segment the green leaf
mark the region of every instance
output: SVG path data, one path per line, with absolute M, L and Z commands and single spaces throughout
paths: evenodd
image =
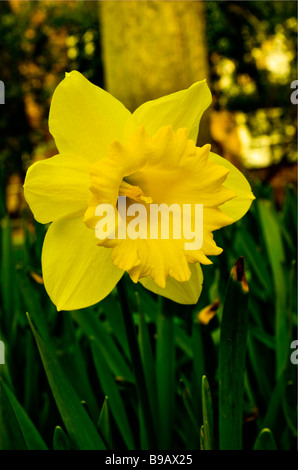
M 266 346 L 267 348 L 275 350 L 275 344 L 274 337 L 269 334 L 265 331 L 258 327 L 251 325 L 249 325 L 248 332 L 253 336 Z
M 19 423 L 16 416 L 5 389 L 3 380 L 0 378 L 0 420 L 1 424 L 0 433 L 0 450 L 26 450 L 27 446 Z
M 134 382 L 134 377 L 129 367 L 117 347 L 111 336 L 107 332 L 105 328 L 101 325 L 93 310 L 91 309 L 83 309 L 83 310 L 72 311 L 72 315 L 87 336 L 95 341 L 103 354 L 110 369 L 115 375 L 123 378 L 128 381 Z
M 27 448 L 30 450 L 45 450 L 48 448 L 37 430 L 25 411 L 8 387 L 3 381 L 2 385 L 18 422 L 21 431 Z
M 104 393 L 109 399 L 109 404 L 111 411 L 123 438 L 129 450 L 134 450 L 135 446 L 131 430 L 124 405 L 117 385 L 115 379 L 108 367 L 107 362 L 103 354 L 101 349 L 96 341 L 91 342 L 91 348 L 98 378 Z
M 100 311 L 105 314 L 107 318 L 106 323 L 108 327 L 109 332 L 116 338 L 118 343 L 121 347 L 124 353 L 126 358 L 130 357 L 128 344 L 127 339 L 125 332 L 125 327 L 122 314 L 121 309 L 117 296 L 114 295 L 114 292 L 113 292 L 100 302 L 99 307 Z
M 157 320 L 156 360 L 156 374 L 158 401 L 159 429 L 158 439 L 160 448 L 165 450 L 171 448 L 171 442 L 173 429 L 175 401 L 175 355 L 174 332 L 173 319 L 171 314 L 172 306 L 172 302 L 166 299 L 162 299 L 162 308 L 159 309 Z
M 188 385 L 185 378 L 181 378 L 179 382 L 180 390 L 183 402 L 186 409 L 188 415 L 191 421 L 192 425 L 191 433 L 192 437 L 192 442 L 196 445 L 199 439 L 200 434 L 200 430 L 198 421 L 195 415 L 194 406 L 194 405 Z M 185 416 L 184 419 L 185 421 Z
M 275 304 L 275 324 L 276 346 L 276 377 L 279 378 L 287 363 L 288 359 L 288 349 L 290 338 L 289 318 L 285 313 L 287 310 L 287 284 L 284 269 L 285 256 L 280 226 L 281 221 L 278 218 L 271 202 L 266 200 L 259 200 L 257 203 L 260 216 L 261 225 L 265 242 L 274 282 Z
M 253 393 L 259 395 L 259 399 L 261 398 L 264 403 L 269 403 L 272 395 L 272 385 L 271 374 L 268 373 L 270 369 L 269 365 L 272 364 L 272 359 L 274 356 L 272 353 L 272 349 L 265 347 L 263 343 L 262 343 L 250 334 L 248 334 L 248 352 L 249 362 L 252 368 L 253 375 L 256 385 Z M 267 373 L 264 373 L 264 371 L 267 367 Z
M 266 268 L 266 261 L 263 254 L 258 250 L 258 247 L 255 241 L 251 235 L 247 230 L 242 229 L 236 232 L 235 245 L 237 248 L 239 253 L 243 255 L 246 261 L 253 271 L 254 275 L 268 295 L 272 295 L 272 287 L 270 277 Z
M 111 426 L 110 413 L 109 408 L 108 397 L 106 396 L 104 400 L 103 406 L 102 406 L 99 418 L 97 427 L 102 437 L 103 438 L 108 449 L 112 449 L 113 448 L 112 439 L 112 433 Z
M 192 336 L 193 360 L 192 383 L 192 391 L 195 413 L 197 418 L 201 423 L 202 417 L 202 412 L 201 407 L 202 397 L 201 393 L 202 389 L 202 377 L 205 371 L 205 367 L 204 350 L 202 336 L 201 326 L 197 320 L 192 326 Z
M 157 399 L 156 371 L 155 366 L 155 362 L 153 356 L 148 328 L 144 315 L 139 304 L 139 340 L 140 350 L 144 371 L 148 395 L 156 433 L 157 435 L 158 429 L 158 418 L 157 414 L 158 410 Z
M 52 391 L 54 398 L 66 428 L 69 435 L 72 441 L 77 448 L 83 450 L 104 450 L 105 446 L 97 431 L 95 426 L 84 409 L 79 398 L 74 390 L 68 380 L 56 359 L 52 353 L 47 347 L 45 343 L 36 329 L 28 315 L 29 323 L 37 344 L 50 387 Z
M 202 425 L 200 429 L 200 448 L 201 450 L 205 450 L 204 443 L 205 443 L 204 436 L 204 426 Z
M 275 440 L 272 433 L 269 428 L 266 428 L 262 429 L 258 436 L 253 448 L 253 450 L 277 450 L 277 448 Z
M 144 448 L 156 448 L 156 436 L 153 419 L 150 408 L 150 404 L 144 371 L 135 325 L 127 289 L 124 275 L 117 285 L 117 289 L 122 310 L 123 318 L 128 344 L 129 344 L 130 354 L 132 364 L 135 378 L 139 409 L 141 412 L 141 429 L 144 429 L 146 433 L 145 439 L 142 439 L 142 443 L 147 447 Z
M 281 403 L 285 390 L 285 386 L 284 373 L 282 375 L 271 392 L 270 399 L 266 409 L 266 414 L 262 422 L 262 428 L 269 428 L 273 430 L 273 432 L 280 430 L 284 424 L 284 420 L 282 416 Z
M 69 438 L 62 428 L 60 426 L 56 426 L 55 431 L 54 429 L 53 444 L 53 450 L 71 450 L 74 448 L 73 447 Z
M 25 311 L 30 312 L 30 316 L 32 319 L 44 341 L 46 341 L 49 348 L 50 344 L 52 348 L 52 343 L 50 340 L 49 327 L 48 329 L 47 319 L 45 316 L 40 314 L 41 303 L 41 296 L 39 291 L 33 284 L 27 272 L 23 270 L 19 269 L 17 272 L 17 280 L 18 288 L 22 298 L 23 308 Z
M 174 325 L 174 334 L 175 344 L 185 353 L 188 358 L 192 359 L 193 357 L 193 352 L 191 339 L 182 328 L 178 325 Z
M 214 445 L 213 428 L 214 428 L 213 421 L 213 408 L 211 394 L 209 384 L 206 376 L 204 375 L 202 378 L 202 401 L 203 415 L 204 437 L 204 450 L 210 450 L 214 449 Z
M 57 323 L 59 324 L 59 335 L 56 331 L 55 340 L 56 350 L 59 355 L 59 363 L 80 399 L 86 401 L 90 413 L 93 420 L 96 421 L 99 411 L 99 409 L 91 387 L 84 360 L 74 327 L 73 320 L 70 315 L 70 312 L 62 311 L 59 315 Z
M 235 265 L 232 269 L 226 292 L 224 303 L 221 327 L 219 354 L 219 444 L 220 450 L 241 450 L 242 446 L 242 416 L 243 400 L 244 378 L 246 351 L 248 320 L 248 288 L 245 277 L 244 264 L 243 258 L 239 258 Z

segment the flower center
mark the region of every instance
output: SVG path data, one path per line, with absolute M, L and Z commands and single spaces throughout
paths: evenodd
M 180 282 L 187 282 L 191 275 L 189 263 L 211 264 L 207 256 L 220 254 L 222 250 L 217 247 L 213 239 L 212 231 L 234 222 L 220 210 L 219 206 L 234 197 L 235 193 L 226 188 L 223 184 L 229 171 L 209 160 L 210 146 L 196 147 L 194 141 L 189 139 L 187 129 L 179 129 L 176 133 L 170 125 L 162 128 L 152 138 L 141 127 L 123 144 L 115 140 L 110 147 L 108 155 L 93 165 L 90 171 L 91 196 L 84 220 L 87 226 L 96 230 L 99 219 L 97 210 L 98 206 L 112 207 L 111 216 L 106 216 L 107 226 L 113 220 L 107 232 L 109 236 L 97 237 L 97 244 L 111 249 L 111 257 L 116 266 L 128 272 L 132 280 L 136 282 L 141 278 L 149 276 L 161 287 L 166 287 L 166 277 L 170 276 Z M 163 236 L 164 232 L 160 230 L 158 223 L 151 223 L 151 210 L 158 206 L 175 207 L 175 212 L 183 206 L 191 207 L 189 232 L 180 231 L 181 237 L 171 234 L 167 237 Z M 189 233 L 196 239 L 199 230 L 203 240 L 201 248 L 185 248 L 185 240 L 192 242 Z M 196 205 L 203 205 L 203 218 L 199 228 L 196 223 Z M 151 236 L 151 228 L 156 229 L 157 236 Z M 177 221 L 184 227 L 184 216 Z M 101 221 L 106 217 L 101 213 Z M 130 232 L 133 236 L 122 234 Z
M 153 201 L 151 197 L 145 196 L 143 192 L 140 187 L 127 183 L 124 179 L 122 181 L 119 188 L 119 196 L 124 196 L 137 202 L 146 202 L 144 203 L 149 204 Z

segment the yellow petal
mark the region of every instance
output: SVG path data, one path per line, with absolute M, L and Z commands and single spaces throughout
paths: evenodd
M 179 282 L 187 281 L 191 275 L 184 251 L 183 252 L 181 240 L 163 240 L 143 239 L 132 240 L 128 239 L 123 240 L 111 241 L 111 243 L 114 247 L 112 254 L 113 261 L 118 267 L 127 271 L 134 282 L 138 282 L 141 278 L 151 275 L 156 284 L 164 288 L 166 285 L 166 281 L 168 274 Z
M 24 186 L 24 195 L 33 213 L 36 220 L 41 223 L 47 223 L 59 218 L 68 216 L 75 213 L 80 213 L 86 209 L 88 200 L 90 194 L 88 187 L 90 184 L 88 166 L 85 161 L 75 155 L 65 154 L 61 154 L 48 159 L 34 163 L 28 170 L 26 176 Z
M 108 295 L 123 275 L 123 271 L 117 268 L 111 260 L 111 249 L 96 246 L 94 235 L 94 231 L 87 228 L 83 222 L 83 218 L 79 217 L 74 219 L 57 220 L 50 226 L 45 238 L 42 255 L 42 268 L 45 287 L 51 299 L 56 306 L 58 310 L 68 310 L 84 308 L 100 301 Z
M 189 132 L 189 138 L 196 141 L 198 133 L 200 120 L 203 113 L 211 103 L 212 99 L 210 90 L 205 80 L 197 82 L 187 89 L 163 97 L 155 100 L 149 101 L 140 106 L 133 114 L 131 118 L 127 123 L 125 135 L 127 136 L 134 132 L 137 127 L 143 125 L 150 136 L 157 132 L 160 127 L 171 125 L 175 131 L 181 128 L 187 128 Z
M 210 152 L 210 156 L 209 158 L 217 164 L 225 167 L 230 171 L 224 183 L 225 187 L 235 192 L 237 196 L 221 205 L 220 208 L 227 216 L 231 217 L 234 221 L 238 220 L 246 214 L 250 207 L 252 202 L 255 198 L 251 190 L 250 185 L 244 175 L 231 163 L 227 160 L 214 153 Z
M 123 130 L 126 122 L 131 114 L 124 106 L 124 105 L 107 92 L 89 82 L 83 75 L 76 71 L 72 71 L 66 75 L 65 79 L 59 84 L 54 93 L 51 105 L 49 119 L 49 127 L 60 153 L 74 153 L 79 155 L 92 163 L 99 159 L 106 154 L 113 139 L 121 139 L 123 135 Z
M 181 304 L 193 304 L 197 303 L 199 297 L 202 289 L 203 278 L 203 274 L 199 263 L 195 264 L 190 264 L 189 266 L 191 273 L 191 277 L 189 281 L 185 282 L 179 282 L 168 275 L 166 286 L 165 288 L 161 288 L 153 281 L 151 277 L 148 277 L 140 279 L 140 283 L 146 288 L 151 291 L 159 295 L 161 295 L 174 301 Z

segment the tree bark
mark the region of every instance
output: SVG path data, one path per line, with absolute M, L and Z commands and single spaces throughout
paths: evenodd
M 208 64 L 205 31 L 205 14 L 203 1 L 101 1 L 100 6 L 100 15 L 102 50 L 104 63 L 105 87 L 111 94 L 123 102 L 129 110 L 133 111 L 144 102 L 188 87 L 198 80 L 208 78 Z M 200 134 L 205 134 L 206 130 L 201 127 Z

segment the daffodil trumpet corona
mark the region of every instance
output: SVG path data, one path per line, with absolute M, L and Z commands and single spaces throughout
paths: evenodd
M 133 240 L 140 239 L 179 239 L 194 240 L 190 243 L 184 242 L 184 250 L 194 250 L 202 248 L 203 238 L 203 204 L 195 204 L 193 211 L 191 204 L 182 204 L 182 210 L 179 204 L 171 204 L 171 206 L 164 204 L 148 204 L 148 207 L 139 203 L 127 204 L 126 196 L 118 196 L 117 215 L 114 208 L 111 204 L 101 204 L 96 207 L 95 211 L 95 215 L 100 220 L 96 223 L 95 230 L 96 237 L 100 240 L 113 239 L 124 239 L 129 238 Z M 195 227 L 192 231 L 192 223 Z
M 126 271 L 134 283 L 139 282 L 147 289 L 182 304 L 195 304 L 200 296 L 203 280 L 201 264 L 211 264 L 209 256 L 219 255 L 222 251 L 213 240 L 213 232 L 238 220 L 247 212 L 254 198 L 249 184 L 244 175 L 229 162 L 211 151 L 210 145 L 196 146 L 200 118 L 211 102 L 211 93 L 205 80 L 195 83 L 189 88 L 143 104 L 132 114 L 113 96 L 91 83 L 77 71 L 73 71 L 59 84 L 54 93 L 50 109 L 49 126 L 59 152 L 56 156 L 34 163 L 28 170 L 24 185 L 25 197 L 37 221 L 44 224 L 51 223 L 45 237 L 42 254 L 42 266 L 45 288 L 59 311 L 83 308 L 97 303 L 111 292 Z

